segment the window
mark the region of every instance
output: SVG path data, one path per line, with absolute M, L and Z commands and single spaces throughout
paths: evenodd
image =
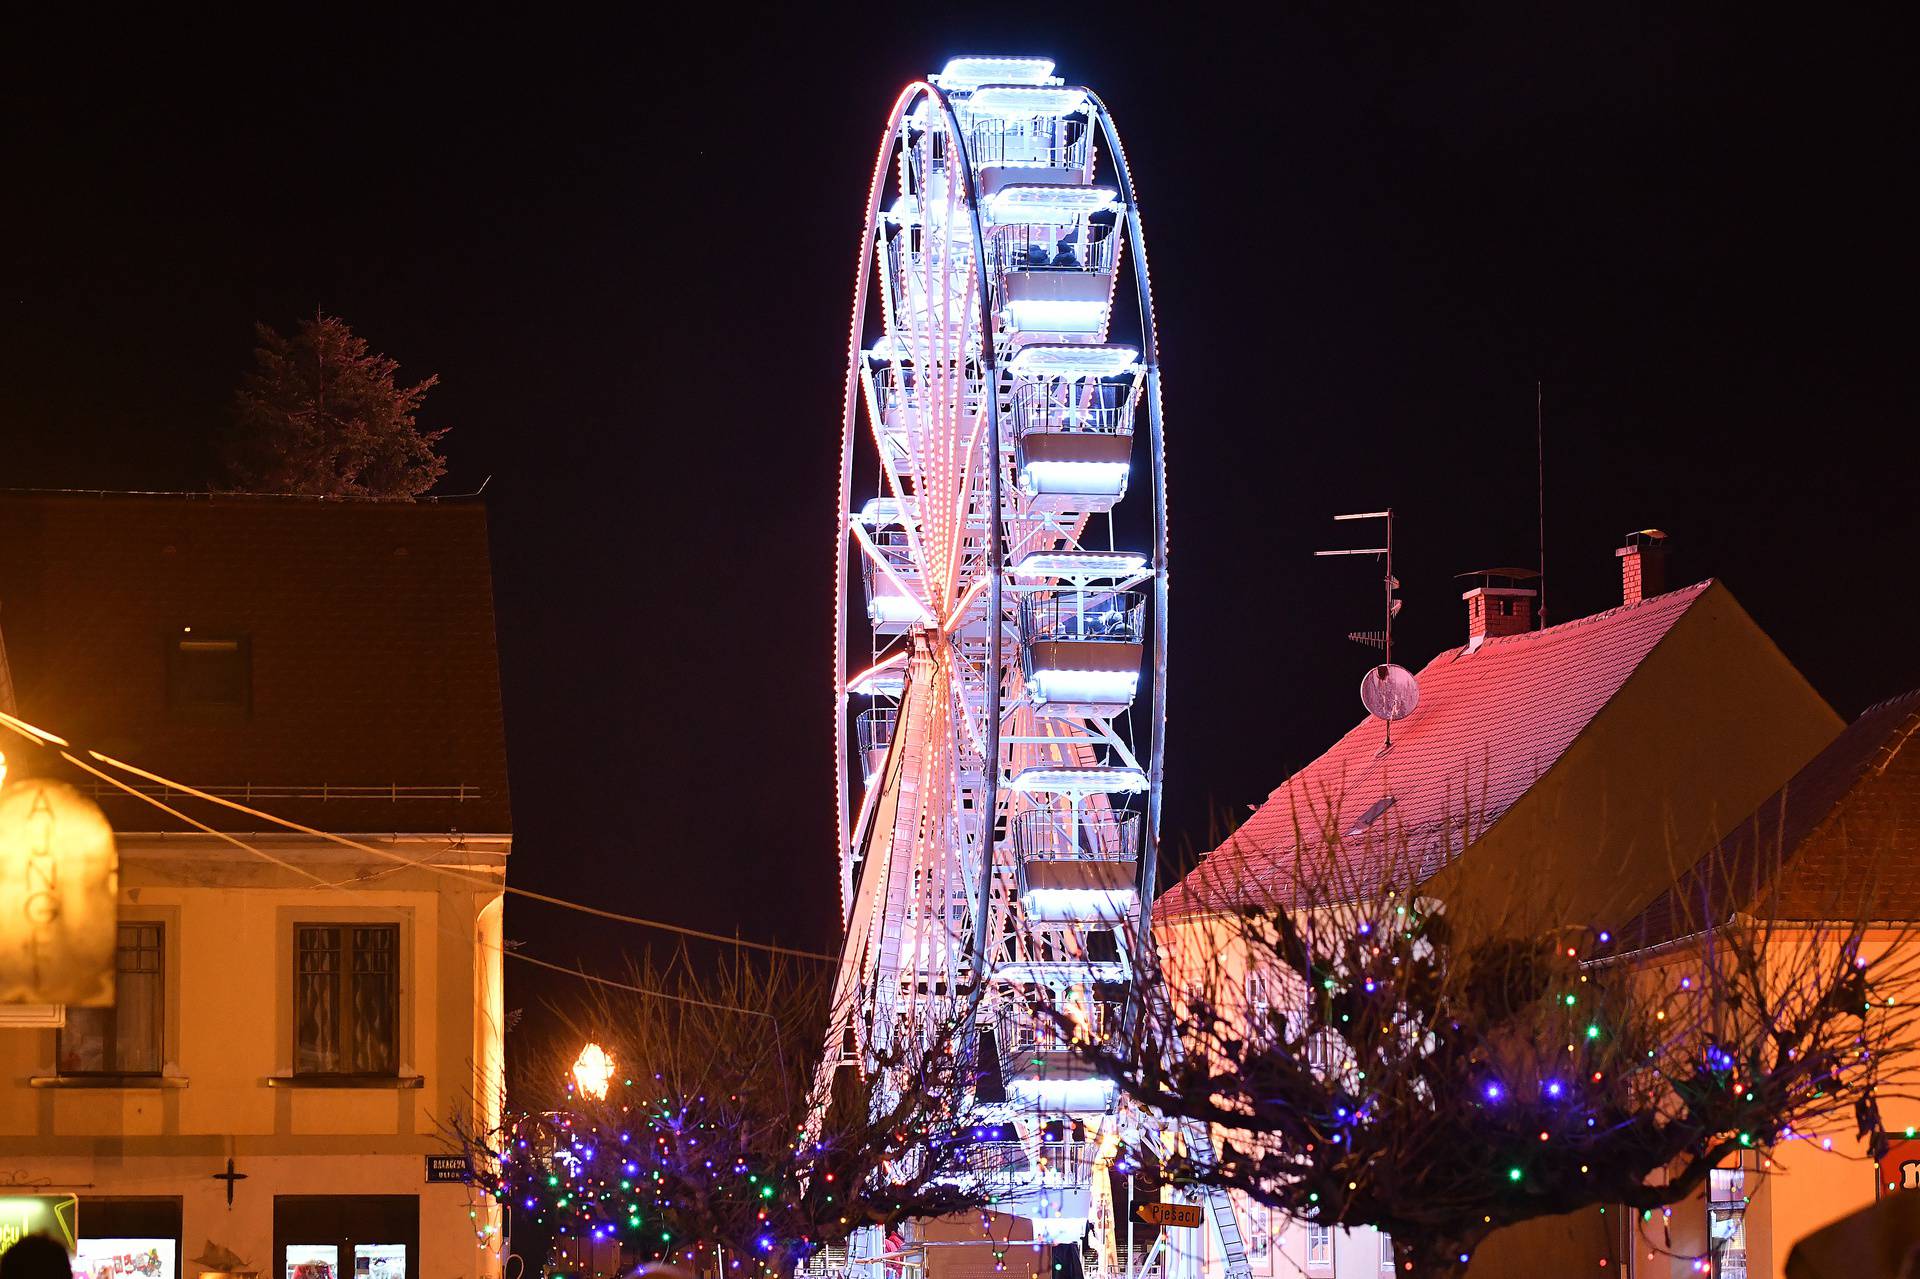
M 1745 1279 L 1747 1272 L 1744 1227 L 1744 1214 L 1747 1203 L 1743 1167 L 1710 1169 L 1708 1190 L 1709 1232 L 1713 1257 L 1713 1274 L 1716 1279 Z
M 197 633 L 187 627 L 168 640 L 168 705 L 175 711 L 248 713 L 251 699 L 250 640 L 244 636 L 218 636 Z
M 1378 800 L 1368 808 L 1345 834 L 1349 837 L 1359 836 L 1396 803 L 1396 797 L 1389 795 Z
M 1378 1233 L 1379 1249 L 1379 1271 L 1382 1276 L 1394 1274 L 1396 1270 L 1396 1262 L 1393 1242 L 1390 1235 L 1383 1231 Z
M 397 925 L 302 925 L 296 928 L 294 991 L 295 1015 L 295 1074 L 395 1074 L 397 1070 L 398 976 L 399 931 Z
M 1264 1038 L 1269 1031 L 1272 1007 L 1264 974 L 1247 974 L 1246 979 L 1246 996 L 1249 1018 L 1251 1025 L 1250 1034 Z
M 1306 1040 L 1307 1062 L 1310 1070 L 1316 1077 L 1324 1080 L 1331 1077 L 1336 1068 L 1337 1059 L 1336 1038 L 1330 1031 L 1320 1031 Z
M 1308 1224 L 1307 1229 L 1307 1241 L 1306 1264 L 1310 1273 L 1331 1273 L 1333 1266 L 1333 1232 L 1331 1227 Z
M 158 922 L 121 922 L 118 927 L 116 958 L 116 993 L 114 1006 L 102 1008 L 71 1008 L 57 1041 L 58 1072 L 64 1074 L 159 1074 L 162 1066 L 162 1029 L 164 1017 L 164 925 Z

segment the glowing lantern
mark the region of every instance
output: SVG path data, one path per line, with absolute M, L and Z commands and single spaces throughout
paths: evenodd
M 604 1100 L 607 1096 L 610 1082 L 615 1070 L 614 1061 L 610 1054 L 596 1042 L 588 1042 L 572 1065 L 572 1073 L 578 1091 L 582 1096 L 596 1100 Z
M 0 1004 L 56 1004 L 97 1007 L 113 1003 L 118 878 L 116 849 L 111 828 L 98 807 L 72 787 L 56 781 L 28 777 L 0 787 Z

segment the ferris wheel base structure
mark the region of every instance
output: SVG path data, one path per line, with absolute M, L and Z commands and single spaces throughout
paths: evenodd
M 1022 1252 L 1053 1277 L 1052 1245 L 1081 1244 L 1087 1270 L 1122 1272 L 1110 1165 L 1130 1123 L 1113 1084 L 1086 1069 L 1071 1042 L 1110 1034 L 1129 1017 L 1132 977 L 1149 935 L 1164 771 L 1168 611 L 1164 425 L 1146 246 L 1132 177 L 1112 118 L 1095 92 L 1064 80 L 1043 57 L 964 57 L 901 90 L 879 135 L 859 249 L 844 389 L 836 538 L 834 729 L 839 888 L 845 929 L 826 1068 L 880 1071 L 899 1046 L 957 1032 L 995 1087 L 977 1105 L 996 1120 L 979 1156 L 992 1201 L 980 1214 L 907 1228 L 924 1266 L 942 1274 L 1019 1273 Z M 853 1268 L 878 1279 L 900 1262 L 870 1230 L 855 1243 Z M 1246 1271 L 1231 1207 L 1209 1204 L 1230 1273 Z

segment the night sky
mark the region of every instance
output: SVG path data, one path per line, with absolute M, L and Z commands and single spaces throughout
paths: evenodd
M 1719 575 L 1843 716 L 1920 683 L 1914 506 L 1912 103 L 1906 32 L 1821 9 L 1817 25 L 1765 27 L 1753 7 L 1680 20 L 1598 5 L 1543 22 L 1532 6 L 1361 16 L 1346 8 L 1232 28 L 1165 4 L 1140 21 L 1095 5 L 1057 25 L 978 5 L 965 19 L 888 34 L 882 9 L 778 19 L 711 5 L 701 21 L 540 19 L 503 27 L 372 21 L 330 8 L 297 34 L 174 16 L 150 31 L 15 31 L 1 95 L 7 193 L 0 203 L 0 484 L 198 490 L 212 481 L 211 444 L 260 319 L 284 327 L 323 306 L 417 375 L 440 374 L 422 423 L 452 426 L 445 494 L 488 486 L 516 819 L 514 881 L 708 929 L 829 948 L 835 943 L 827 626 L 838 419 L 851 274 L 871 148 L 897 85 L 961 52 L 1040 53 L 1104 95 L 1129 146 L 1153 262 L 1166 393 L 1173 559 L 1168 842 L 1203 844 L 1210 806 L 1243 811 L 1354 721 L 1367 653 L 1342 635 L 1376 623 L 1377 576 L 1360 561 L 1314 561 L 1338 511 L 1396 506 L 1406 607 L 1396 645 L 1413 667 L 1465 635 L 1455 572 L 1535 557 L 1534 384 L 1545 382 L 1549 612 L 1560 621 L 1617 603 L 1616 548 L 1624 532 L 1655 525 L 1673 534 L 1678 581 Z M 541 957 L 609 970 L 649 935 L 516 901 L 507 930 Z M 559 990 L 512 968 L 516 1004 Z

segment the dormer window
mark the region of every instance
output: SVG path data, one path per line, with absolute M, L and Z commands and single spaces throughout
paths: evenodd
M 184 712 L 249 713 L 251 705 L 250 639 L 245 635 L 201 633 L 188 626 L 170 637 L 168 648 L 168 704 L 171 709 Z

